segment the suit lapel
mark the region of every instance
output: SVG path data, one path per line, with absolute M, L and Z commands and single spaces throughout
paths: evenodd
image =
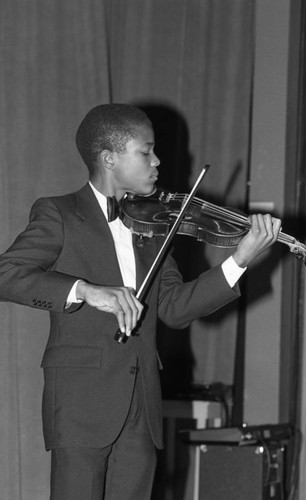
M 139 240 L 137 235 L 133 234 L 133 243 L 135 255 L 136 265 L 136 275 L 137 289 L 138 291 L 147 275 L 156 256 L 157 249 L 155 243 L 154 238 L 144 238 L 143 244 L 139 246 Z
M 88 184 L 76 193 L 76 214 L 79 218 L 79 238 L 81 239 L 90 260 L 90 264 L 96 274 L 98 283 L 116 286 L 123 286 L 123 282 L 112 236 L 105 218 L 96 198 Z

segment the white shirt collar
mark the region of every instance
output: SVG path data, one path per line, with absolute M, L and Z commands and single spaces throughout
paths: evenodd
M 108 220 L 107 207 L 107 199 L 105 195 L 104 195 L 95 188 L 93 184 L 89 181 L 89 184 L 94 193 L 101 208 L 106 218 L 106 220 Z

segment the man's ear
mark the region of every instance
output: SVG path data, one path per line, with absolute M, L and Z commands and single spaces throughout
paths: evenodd
M 105 168 L 109 169 L 113 169 L 114 167 L 115 162 L 114 153 L 108 150 L 102 150 L 102 151 L 100 154 L 100 158 L 101 162 Z

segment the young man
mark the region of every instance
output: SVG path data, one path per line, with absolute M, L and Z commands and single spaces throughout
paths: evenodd
M 118 218 L 108 222 L 107 197 L 115 197 L 118 201 L 128 192 L 146 195 L 153 193 L 158 176 L 159 161 L 154 152 L 154 133 L 147 115 L 137 108 L 122 104 L 96 106 L 87 114 L 78 129 L 76 139 L 78 149 L 89 171 L 89 183 L 77 192 L 64 196 L 39 199 L 32 207 L 29 224 L 12 245 L 0 258 L 0 299 L 50 311 L 50 334 L 42 362 L 45 379 L 43 402 L 43 424 L 46 449 L 52 451 L 51 482 L 51 500 L 149 500 L 156 462 L 156 448 L 162 448 L 162 416 L 159 374 L 160 363 L 156 347 L 156 322 L 158 318 L 173 328 L 185 328 L 196 318 L 209 314 L 239 296 L 237 281 L 251 261 L 259 254 L 276 241 L 281 222 L 269 216 L 256 215 L 252 217 L 252 228 L 239 244 L 230 258 L 222 264 L 202 274 L 192 282 L 184 283 L 172 256 L 167 257 L 150 288 L 144 307 L 135 296 L 162 243 L 161 237 L 145 238 L 143 246 L 137 246 L 131 233 Z M 113 339 L 118 328 L 129 338 L 121 344 Z

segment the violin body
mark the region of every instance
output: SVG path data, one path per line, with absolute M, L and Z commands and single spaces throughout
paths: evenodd
M 251 223 L 248 217 L 241 211 L 233 208 L 219 207 L 201 199 L 193 197 L 184 213 L 175 234 L 191 236 L 202 242 L 218 247 L 236 247 L 251 227 Z M 128 192 L 121 201 L 121 218 L 123 222 L 132 232 L 145 237 L 162 236 L 167 237 L 179 216 L 183 205 L 188 195 L 177 193 L 173 194 L 160 188 L 148 196 L 134 195 Z M 280 232 L 278 236 L 278 241 L 289 246 L 291 252 L 306 263 L 306 246 L 290 235 Z
M 167 236 L 171 229 L 181 210 L 186 195 L 173 194 L 163 189 L 157 189 L 153 194 L 147 197 L 129 194 L 121 201 L 121 218 L 123 222 L 132 232 L 146 237 L 161 236 Z M 237 246 L 242 237 L 246 234 L 248 229 L 228 221 L 217 218 L 215 213 L 213 217 L 209 214 L 206 203 L 195 198 L 185 213 L 184 217 L 177 230 L 177 234 L 195 237 L 198 241 L 219 247 L 232 247 Z

